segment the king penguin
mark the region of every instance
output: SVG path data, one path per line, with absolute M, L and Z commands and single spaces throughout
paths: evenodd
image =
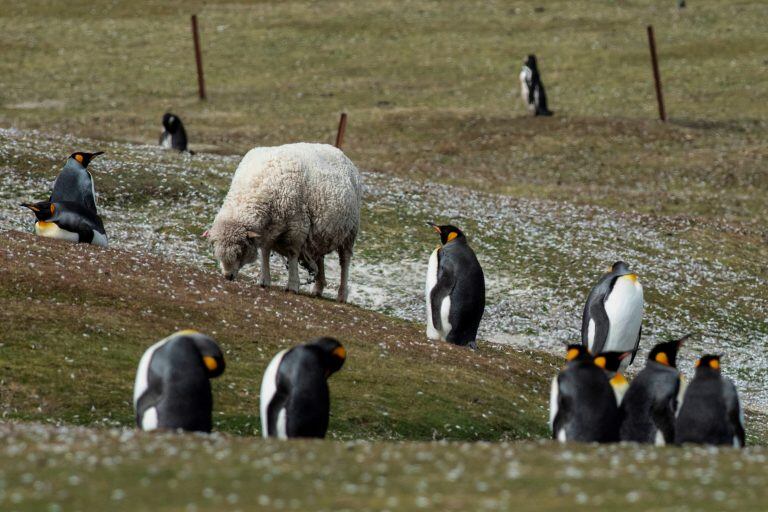
M 174 114 L 170 113 L 165 113 L 162 119 L 163 130 L 160 136 L 159 143 L 162 148 L 167 149 L 174 149 L 182 152 L 187 150 L 187 136 L 182 122 L 180 118 Z
M 296 438 L 324 438 L 328 427 L 330 411 L 330 396 L 327 381 L 329 376 L 341 369 L 346 359 L 346 350 L 337 340 L 327 337 L 322 337 L 305 344 L 281 351 L 272 359 L 263 376 L 260 393 L 260 413 L 263 438 L 274 437 L 281 439 Z
M 594 357 L 594 361 L 596 365 L 604 370 L 616 397 L 617 405 L 621 405 L 623 398 L 629 387 L 629 383 L 624 375 L 621 373 L 620 368 L 622 360 L 629 356 L 630 352 L 603 352 Z
M 210 432 L 212 427 L 212 414 L 213 398 L 209 379 L 217 377 L 225 371 L 225 364 L 222 352 L 214 340 L 194 330 L 182 330 L 156 343 L 145 351 L 140 361 L 136 375 L 133 398 L 137 424 L 140 429 L 147 431 L 163 429 Z
M 730 445 L 737 448 L 745 446 L 745 435 L 743 413 L 736 388 L 731 380 L 721 375 L 720 366 L 720 355 L 705 355 L 696 362 L 695 375 L 686 390 L 677 418 L 675 429 L 675 444 L 691 443 L 717 445 Z
M 604 369 L 596 365 L 593 357 L 583 345 L 572 344 L 567 346 L 566 366 L 552 381 L 550 400 L 550 418 L 549 422 L 553 438 L 563 443 L 570 441 L 607 443 L 619 441 L 620 416 L 615 394 Z
M 659 446 L 674 443 L 675 416 L 677 411 L 677 399 L 681 383 L 681 376 L 676 367 L 676 357 L 683 343 L 690 335 L 681 338 L 657 344 L 649 353 L 646 365 L 633 380 L 629 387 L 621 406 L 622 413 L 621 440 L 648 444 L 653 443 Z
M 584 345 L 593 353 L 599 353 L 607 351 L 624 352 L 632 352 L 632 357 L 622 361 L 622 368 L 626 368 L 634 359 L 639 346 L 644 305 L 643 300 L 643 289 L 636 274 L 630 271 L 626 263 L 619 261 L 614 264 L 608 273 L 604 274 L 589 293 L 583 312 L 581 338 Z
M 426 298 L 427 338 L 434 340 L 439 340 L 476 349 L 476 336 L 485 306 L 485 283 L 482 269 L 464 234 L 457 227 L 449 225 L 438 226 L 429 222 L 435 231 L 440 234 L 442 245 L 435 249 L 429 259 L 425 290 Z
M 75 152 L 68 158 L 63 169 L 55 180 L 50 198 L 50 202 L 72 202 L 77 203 L 91 210 L 96 211 L 96 196 L 93 178 L 87 168 L 92 159 L 104 152 L 89 153 Z
M 534 54 L 529 55 L 524 63 L 519 77 L 521 85 L 521 95 L 524 103 L 531 113 L 536 116 L 550 116 L 554 113 L 548 109 L 546 95 L 537 65 L 537 61 Z
M 67 240 L 72 242 L 87 243 L 104 247 L 108 247 L 108 241 L 102 220 L 96 212 L 76 202 L 55 202 L 46 201 L 34 203 L 24 203 L 20 205 L 33 211 L 37 219 L 34 229 L 37 235 L 43 237 Z

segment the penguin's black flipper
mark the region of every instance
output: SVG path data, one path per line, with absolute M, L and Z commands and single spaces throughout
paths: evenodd
M 592 348 L 589 350 L 594 354 L 598 354 L 602 352 L 607 341 L 610 326 L 608 316 L 605 307 L 604 299 L 605 295 L 604 295 L 598 300 L 593 302 L 590 307 L 590 315 L 595 325 L 595 330 Z
M 735 436 L 741 448 L 745 446 L 745 432 L 743 422 L 743 417 L 737 391 L 733 383 L 730 379 L 723 377 L 723 399 L 724 397 L 729 422 L 733 425 Z
M 638 352 L 639 348 L 640 341 L 642 334 L 642 327 L 641 325 L 638 335 L 630 360 L 629 364 L 630 366 L 633 362 Z

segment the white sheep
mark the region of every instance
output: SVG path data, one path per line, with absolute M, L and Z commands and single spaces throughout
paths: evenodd
M 333 251 L 338 251 L 341 270 L 341 280 L 338 292 L 338 301 L 347 301 L 349 264 L 359 227 L 361 196 L 360 176 L 356 167 L 338 148 L 324 144 L 297 143 L 274 147 L 254 148 L 246 154 L 236 170 L 229 191 L 208 234 L 223 275 L 232 281 L 243 266 L 256 260 L 259 248 L 261 252 L 260 286 L 271 285 L 269 262 L 270 252 L 274 250 L 288 259 L 288 290 L 298 292 L 299 287 L 298 262 L 316 276 L 313 294 L 320 296 L 325 286 L 324 256 Z

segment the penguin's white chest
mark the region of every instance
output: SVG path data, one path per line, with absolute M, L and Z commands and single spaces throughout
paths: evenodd
M 285 349 L 277 354 L 272 360 L 265 371 L 262 381 L 260 393 L 260 412 L 262 432 L 262 438 L 268 438 L 268 408 L 277 391 L 277 380 L 279 367 L 288 349 Z M 277 412 L 278 416 L 277 423 L 277 437 L 283 439 L 287 438 L 286 426 L 287 422 L 285 408 Z
M 54 223 L 42 221 L 38 221 L 35 225 L 35 232 L 38 236 L 57 239 L 66 240 L 73 242 L 79 242 L 79 234 L 64 230 Z
M 164 132 L 162 138 L 161 147 L 165 149 L 171 149 L 172 147 L 172 136 L 169 132 Z
M 551 386 L 550 399 L 549 422 L 550 430 L 554 431 L 554 421 L 556 417 L 558 412 L 559 392 L 559 385 L 557 375 L 552 379 Z
M 442 338 L 441 333 L 435 328 L 433 320 L 433 314 L 431 296 L 431 292 L 437 283 L 438 265 L 438 254 L 440 249 L 436 248 L 432 253 L 429 260 L 427 273 L 425 290 L 426 300 L 426 329 L 428 339 L 435 340 L 441 340 Z
M 524 104 L 528 107 L 530 106 L 529 101 L 529 85 L 532 78 L 532 73 L 531 69 L 524 65 L 519 76 L 520 83 L 521 87 L 521 97 Z
M 618 278 L 610 294 L 605 302 L 605 308 L 609 321 L 609 330 L 604 351 L 627 351 L 634 350 L 641 326 L 643 313 L 643 292 L 641 284 L 630 276 L 623 276 Z

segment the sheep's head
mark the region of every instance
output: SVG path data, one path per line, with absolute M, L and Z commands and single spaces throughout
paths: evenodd
M 242 267 L 256 260 L 258 254 L 257 241 L 259 237 L 257 233 L 248 230 L 241 224 L 232 222 L 215 223 L 208 232 L 207 237 L 213 246 L 214 254 L 219 264 L 223 276 L 229 280 L 234 280 Z

